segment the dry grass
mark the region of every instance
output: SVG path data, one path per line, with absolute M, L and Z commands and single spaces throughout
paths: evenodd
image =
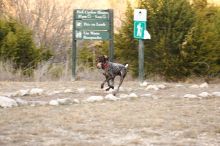
M 37 68 L 33 70 L 33 75 L 28 77 L 23 75 L 22 70 L 20 69 L 16 70 L 13 68 L 13 64 L 10 62 L 0 62 L 0 72 L 1 76 L 0 77 L 0 81 L 35 81 L 39 82 L 46 81 L 71 81 L 72 79 L 72 71 L 71 67 L 70 62 L 60 63 L 55 63 L 51 60 L 48 60 L 50 61 L 40 63 Z M 76 79 L 79 80 L 86 80 L 91 81 L 100 80 L 104 80 L 104 76 L 102 75 L 103 71 L 98 69 L 95 67 L 88 67 L 83 64 L 79 64 L 81 65 L 77 65 L 77 71 L 76 69 L 77 74 Z M 220 83 L 220 78 L 216 77 L 209 78 L 192 76 L 184 80 L 185 83 L 199 83 L 203 82 L 214 83 Z M 152 75 L 147 78 L 148 81 L 164 81 L 166 80 L 162 77 L 158 75 Z M 128 73 L 125 79 L 130 81 L 135 80 L 132 76 L 128 69 Z
M 40 64 L 39 64 L 37 68 L 33 70 L 33 75 L 29 77 L 23 75 L 21 69 L 15 70 L 13 67 L 12 63 L 8 62 L 4 63 L 0 61 L 0 72 L 1 76 L 0 77 L 0 81 L 35 81 L 39 82 L 44 81 L 70 81 L 72 78 L 72 70 L 69 64 L 69 62 L 63 63 L 53 63 L 52 61 L 48 61 Z M 102 74 L 103 71 L 97 69 L 93 67 L 87 67 L 81 64 L 77 66 L 77 75 L 76 79 L 79 80 L 92 80 L 90 81 L 99 80 L 104 80 L 104 76 Z M 128 80 L 132 80 L 132 78 L 130 74 L 128 74 L 126 78 Z
M 0 60 L 0 81 L 20 81 L 25 79 L 25 78 L 22 74 L 22 70 L 19 69 L 17 70 L 14 69 L 13 66 L 11 62 L 1 62 Z

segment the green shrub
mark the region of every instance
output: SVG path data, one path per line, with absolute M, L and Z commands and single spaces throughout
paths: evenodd
M 32 33 L 28 28 L 14 20 L 10 20 L 0 19 L 0 59 L 1 61 L 5 61 L 9 60 L 13 62 L 14 64 L 14 68 L 16 69 L 20 69 L 24 70 L 24 74 L 30 75 L 32 74 L 32 70 L 36 67 L 38 63 L 44 60 L 48 60 L 52 55 L 52 54 L 48 49 L 42 48 L 37 48 L 32 38 Z

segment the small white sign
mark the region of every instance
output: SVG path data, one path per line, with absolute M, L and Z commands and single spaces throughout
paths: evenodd
M 147 10 L 145 9 L 135 9 L 134 12 L 134 21 L 146 21 L 147 19 Z
M 151 39 L 151 36 L 147 30 L 145 30 L 144 33 L 144 39 Z

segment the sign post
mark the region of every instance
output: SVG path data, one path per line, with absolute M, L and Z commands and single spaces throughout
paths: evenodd
M 147 27 L 147 10 L 145 9 L 135 9 L 134 12 L 134 34 L 133 32 L 134 38 L 135 38 L 139 40 L 138 54 L 139 70 L 139 81 L 142 82 L 144 81 L 144 44 L 143 39 L 150 39 L 150 36 L 146 29 Z
M 73 13 L 73 34 L 72 39 L 73 37 L 72 44 L 72 77 L 74 81 L 76 78 L 76 72 L 77 52 L 77 40 L 108 40 L 109 42 L 109 57 L 111 61 L 113 61 L 114 47 L 113 42 L 114 40 L 113 35 L 114 31 L 113 26 L 113 10 L 109 9 L 105 10 L 91 9 L 75 9 Z

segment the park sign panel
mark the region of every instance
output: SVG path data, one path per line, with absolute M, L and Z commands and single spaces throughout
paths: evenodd
M 72 79 L 74 80 L 76 79 L 76 75 L 77 55 L 77 41 L 82 40 L 98 40 L 109 41 L 109 60 L 113 62 L 114 46 L 114 37 L 113 32 L 114 34 L 113 24 L 114 26 L 113 17 L 113 10 L 111 9 L 75 9 L 73 12 L 73 21 L 72 42 Z
M 134 34 L 133 32 L 134 38 L 139 39 L 150 39 L 150 36 L 147 30 L 146 31 L 147 25 L 147 10 L 145 9 L 135 9 L 134 12 Z
M 74 10 L 74 28 L 75 34 L 74 36 L 76 40 L 107 40 L 111 39 L 111 33 L 110 33 L 113 28 L 112 29 L 111 22 L 112 18 L 110 18 L 110 10 L 105 10 L 87 9 L 78 9 Z

